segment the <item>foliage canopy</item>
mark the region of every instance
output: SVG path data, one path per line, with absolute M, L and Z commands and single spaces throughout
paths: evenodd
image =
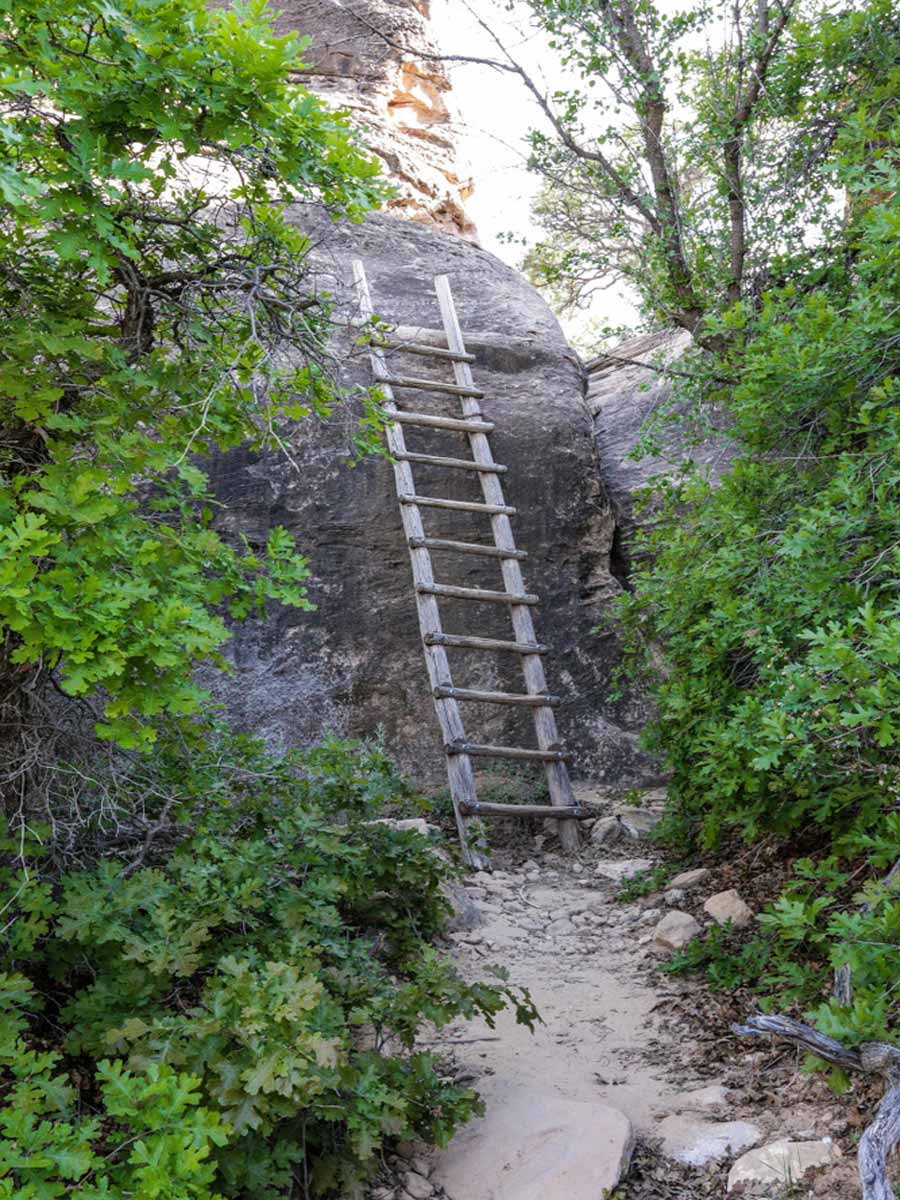
M 274 37 L 263 3 L 210 12 L 200 0 L 4 0 L 0 5 L 0 317 L 5 331 L 0 354 L 0 460 L 0 626 L 4 639 L 3 696 L 7 731 L 47 713 L 34 710 L 50 673 L 69 696 L 104 696 L 99 733 L 125 746 L 147 746 L 159 718 L 195 712 L 202 695 L 189 676 L 194 662 L 214 652 L 227 635 L 223 617 L 241 618 L 271 599 L 302 605 L 305 565 L 285 531 L 274 529 L 266 545 L 227 545 L 212 528 L 212 503 L 196 459 L 216 448 L 281 442 L 281 422 L 328 411 L 339 397 L 328 371 L 329 304 L 308 276 L 308 241 L 286 218 L 287 204 L 317 203 L 336 216 L 358 219 L 382 195 L 375 166 L 344 120 L 289 80 L 304 46 L 298 37 Z

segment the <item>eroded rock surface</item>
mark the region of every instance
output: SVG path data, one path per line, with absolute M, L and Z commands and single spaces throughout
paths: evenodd
M 473 186 L 465 167 L 461 165 L 451 128 L 453 116 L 451 86 L 430 38 L 427 0 L 356 0 L 351 4 L 313 0 L 285 0 L 275 27 L 280 31 L 299 31 L 313 39 L 303 57 L 308 65 L 301 80 L 325 100 L 351 112 L 371 148 L 381 158 L 397 193 L 387 206 L 392 214 L 473 239 L 477 233 L 464 208 Z
M 469 243 L 405 221 L 377 215 L 360 227 L 316 222 L 307 210 L 298 210 L 295 220 L 314 234 L 324 286 L 343 296 L 343 316 L 354 315 L 347 284 L 354 256 L 364 259 L 377 310 L 404 326 L 438 327 L 439 317 L 431 280 L 442 271 L 449 274 L 479 386 L 486 390 L 482 411 L 497 425 L 492 441 L 495 458 L 510 467 L 504 483 L 518 543 L 530 556 L 524 567 L 526 586 L 542 598 L 536 617 L 538 637 L 549 645 L 548 674 L 551 690 L 565 698 L 558 715 L 561 738 L 575 751 L 577 772 L 601 780 L 638 783 L 653 771 L 636 740 L 647 713 L 639 695 L 608 700 L 619 652 L 614 637 L 593 634 L 619 587 L 608 569 L 614 523 L 597 483 L 590 419 L 583 402 L 580 367 L 547 305 L 518 273 Z M 325 428 L 311 421 L 298 430 L 291 447 L 296 469 L 283 455 L 235 452 L 214 461 L 211 480 L 222 507 L 220 525 L 262 544 L 273 526 L 284 525 L 311 558 L 313 613 L 277 608 L 266 625 L 252 623 L 237 631 L 229 651 L 237 672 L 216 685 L 235 722 L 278 743 L 306 745 L 331 728 L 344 735 L 368 735 L 382 727 L 390 750 L 420 778 L 442 778 L 444 761 L 422 654 L 410 569 L 390 463 L 374 458 L 348 469 L 349 422 L 338 415 Z M 456 686 L 521 691 L 520 661 L 509 654 L 455 652 Z M 477 740 L 512 745 L 533 745 L 530 715 L 507 706 L 468 704 L 464 717 Z M 447 631 L 510 638 L 512 626 L 503 606 L 452 601 L 441 604 Z M 435 566 L 438 581 L 492 589 L 501 586 L 497 560 L 436 553 Z M 416 486 L 420 494 L 481 500 L 479 483 L 471 473 L 416 467 Z M 478 514 L 425 512 L 428 533 L 463 540 L 490 540 L 488 521 Z M 409 449 L 469 457 L 462 434 L 409 430 Z M 337 364 L 348 382 L 368 382 L 371 377 L 362 353 L 348 342 L 335 347 Z M 404 407 L 457 413 L 456 401 L 406 393 Z M 424 360 L 399 360 L 400 370 L 417 375 L 447 371 Z

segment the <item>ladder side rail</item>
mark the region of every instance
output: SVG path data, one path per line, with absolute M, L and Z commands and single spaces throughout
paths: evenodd
M 434 281 L 449 350 L 464 354 L 466 350 L 447 275 L 440 275 Z M 546 775 L 552 805 L 571 808 L 576 803 L 565 762 L 547 762 Z M 554 708 L 539 705 L 532 710 L 538 744 L 541 749 L 557 748 L 560 744 Z M 531 695 L 546 694 L 548 689 L 542 658 L 535 655 L 523 655 L 521 659 L 526 692 Z M 536 642 L 533 620 L 529 608 L 516 605 L 510 609 L 516 640 L 522 642 Z M 519 560 L 511 558 L 500 560 L 505 589 L 515 595 L 526 591 Z M 517 548 L 508 515 L 498 513 L 490 518 L 497 546 L 507 550 Z M 500 476 L 486 473 L 479 476 L 486 503 L 506 505 Z M 493 463 L 493 457 L 487 435 L 471 432 L 468 436 L 475 461 Z M 579 845 L 579 834 L 575 822 L 563 822 L 559 828 L 561 844 L 565 850 L 576 850 Z M 462 388 L 475 388 L 469 362 L 458 361 L 453 363 L 454 378 Z M 480 410 L 479 402 L 463 395 L 461 403 L 465 416 Z
M 458 834 L 466 863 L 479 869 L 487 864 L 471 843 L 464 806 L 478 801 L 472 759 L 466 754 L 447 756 L 447 769 Z M 432 690 L 453 686 L 449 660 L 445 648 L 439 643 L 426 641 L 426 635 L 443 633 L 436 595 L 415 591 L 416 603 L 425 659 Z M 455 699 L 434 697 L 435 710 L 445 743 L 467 740 L 459 705 Z M 414 585 L 434 586 L 432 560 L 428 548 L 420 544 L 409 547 Z M 406 539 L 420 542 L 426 537 L 420 510 L 416 504 L 399 504 Z M 353 274 L 361 311 L 364 319 L 371 319 L 374 312 L 364 266 L 360 260 L 353 260 Z M 394 458 L 393 469 L 398 497 L 415 493 L 411 464 L 402 458 Z M 404 453 L 406 448 L 402 425 L 390 420 L 384 429 L 390 454 Z M 384 351 L 373 344 L 369 350 L 374 375 L 384 374 Z M 396 411 L 396 404 L 389 386 L 379 384 L 385 400 L 384 407 L 389 416 Z

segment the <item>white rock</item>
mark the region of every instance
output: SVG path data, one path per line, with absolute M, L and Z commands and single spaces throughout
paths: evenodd
M 575 1101 L 529 1087 L 509 1087 L 494 1097 L 485 1117 L 471 1122 L 455 1136 L 446 1150 L 438 1152 L 431 1183 L 443 1187 L 452 1200 L 597 1200 L 614 1189 L 627 1169 L 634 1143 L 631 1124 L 621 1112 L 602 1103 Z
M 647 838 L 661 821 L 664 814 L 659 810 L 636 808 L 620 809 L 615 816 L 627 837 L 639 840 Z
M 642 912 L 639 918 L 639 924 L 647 924 L 658 921 L 662 915 L 662 910 L 657 908 L 651 908 Z
M 727 1159 L 757 1144 L 762 1139 L 762 1132 L 757 1126 L 742 1121 L 715 1123 L 675 1115 L 664 1118 L 656 1131 L 662 1139 L 662 1150 L 666 1156 L 684 1164 L 692 1166 L 702 1166 L 709 1162 Z
M 671 888 L 664 892 L 663 898 L 668 905 L 673 906 L 683 902 L 685 895 L 685 890 L 678 888 Z
M 599 862 L 595 868 L 595 874 L 617 883 L 626 881 L 650 869 L 653 865 L 653 861 L 646 859 L 627 859 L 625 860 L 611 860 Z
M 672 910 L 659 922 L 654 931 L 654 939 L 657 944 L 666 949 L 681 949 L 702 931 L 698 922 L 688 913 L 678 910 Z
M 741 898 L 736 890 L 731 889 L 716 894 L 710 897 L 703 906 L 704 911 L 719 924 L 723 925 L 730 921 L 734 927 L 739 928 L 747 925 L 752 921 L 753 915 L 752 911 Z
M 549 933 L 556 935 L 573 933 L 575 928 L 571 920 L 568 917 L 564 916 L 551 921 L 547 928 Z
M 590 838 L 591 842 L 596 845 L 603 844 L 611 844 L 621 839 L 624 835 L 624 831 L 616 817 L 605 817 L 597 820 L 591 829 Z
M 438 832 L 437 828 L 432 826 L 423 818 L 408 818 L 404 819 L 392 818 L 381 818 L 372 820 L 367 824 L 382 824 L 399 831 L 414 831 L 426 837 L 433 832 Z
M 745 1154 L 734 1163 L 729 1173 L 726 1191 L 731 1192 L 740 1184 L 774 1185 L 780 1187 L 797 1181 L 812 1169 L 831 1164 L 842 1156 L 840 1148 L 827 1139 L 805 1142 L 798 1142 L 782 1139 Z
M 671 879 L 668 886 L 671 888 L 679 888 L 687 890 L 697 887 L 709 877 L 710 871 L 705 868 L 698 868 L 683 872 Z

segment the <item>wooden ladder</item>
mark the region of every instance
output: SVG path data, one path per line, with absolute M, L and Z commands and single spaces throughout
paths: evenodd
M 510 519 L 516 511 L 505 503 L 501 477 L 508 469 L 494 461 L 488 436 L 495 426 L 483 417 L 479 403 L 485 394 L 475 386 L 470 366 L 476 359 L 466 351 L 447 275 L 436 276 L 434 282 L 446 340 L 446 348 L 369 333 L 371 367 L 387 413 L 386 435 L 410 557 L 425 658 L 444 744 L 452 800 L 464 858 L 469 865 L 481 867 L 486 861 L 469 825 L 472 818 L 486 816 L 531 816 L 559 818 L 562 848 L 573 851 L 579 844 L 578 819 L 589 815 L 576 805 L 566 763 L 570 757 L 559 744 L 554 710 L 560 700 L 548 693 L 543 660 L 548 648 L 537 642 L 531 613 L 539 598 L 525 591 L 520 564 L 528 555 L 516 547 Z M 508 759 L 543 764 L 546 773 L 551 805 L 506 804 L 478 802 L 473 764 L 475 758 Z M 468 740 L 459 704 L 469 702 L 527 706 L 534 717 L 536 748 L 498 746 Z M 521 662 L 525 687 L 523 694 L 454 687 L 449 656 L 451 650 L 516 654 Z M 512 640 L 444 633 L 439 606 L 442 597 L 507 606 L 514 633 Z M 489 557 L 499 561 L 504 590 L 461 587 L 435 581 L 431 550 Z M 413 463 L 477 473 L 484 502 L 459 501 L 418 494 L 413 475 Z M 489 517 L 494 544 L 428 537 L 423 522 L 423 510 L 448 509 Z M 404 435 L 405 425 L 466 434 L 472 459 L 408 452 Z M 392 374 L 386 362 L 388 349 L 453 364 L 454 382 Z M 423 391 L 460 400 L 462 417 L 437 416 L 399 408 L 395 392 Z M 362 319 L 369 324 L 375 314 L 363 263 L 355 259 L 353 269 Z

